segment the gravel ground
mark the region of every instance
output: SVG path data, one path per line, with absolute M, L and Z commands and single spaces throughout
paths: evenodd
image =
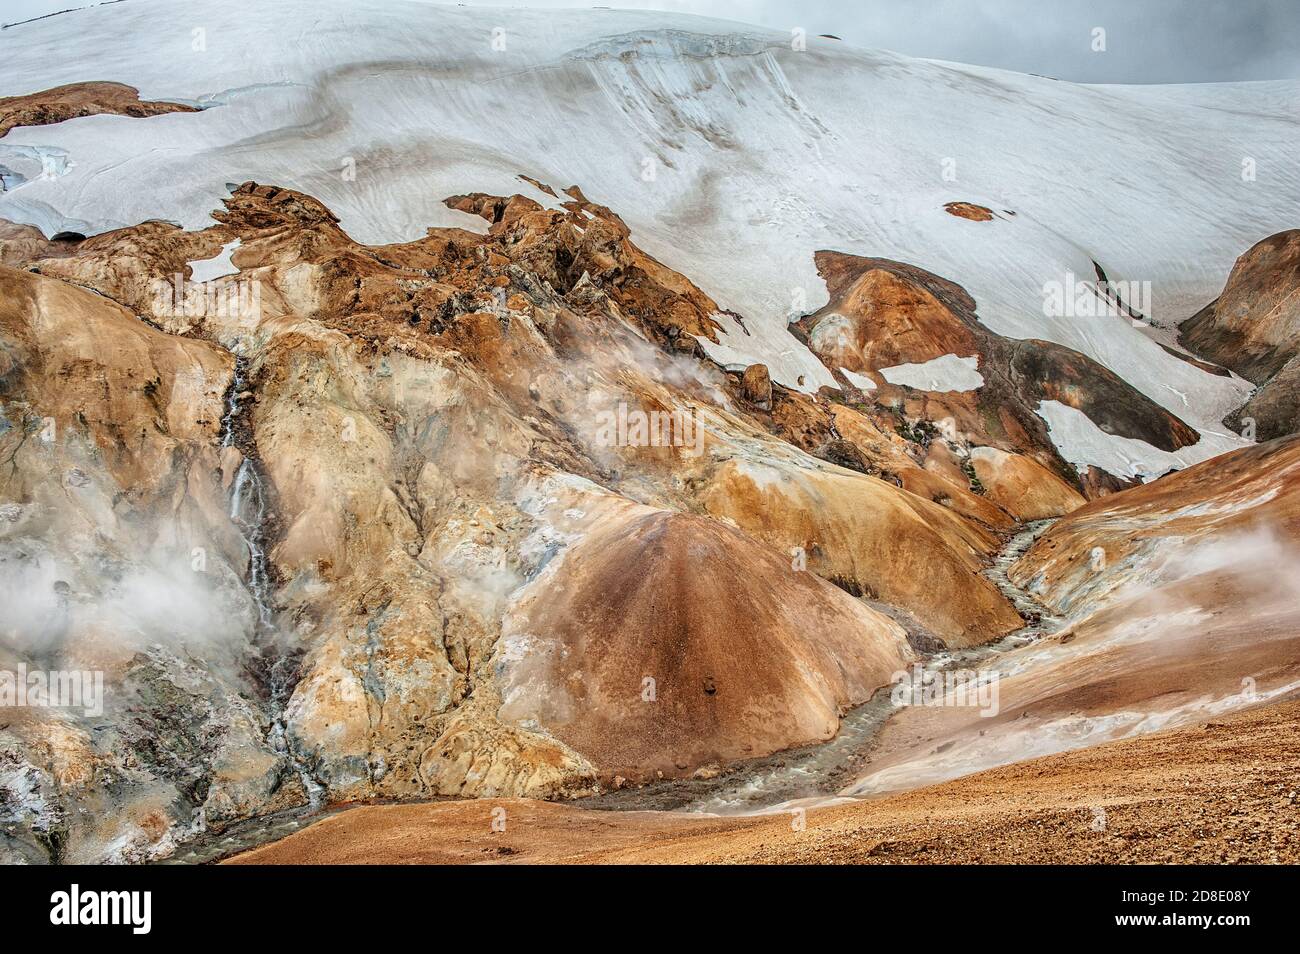
M 1298 863 L 1300 854 L 1300 700 L 1291 699 L 1189 727 L 1024 762 L 889 797 L 809 810 L 800 831 L 796 816 L 702 817 L 660 812 L 607 812 L 525 800 L 510 800 L 362 807 L 342 812 L 279 841 L 231 859 L 235 863 L 463 863 L 468 862 L 685 863 Z

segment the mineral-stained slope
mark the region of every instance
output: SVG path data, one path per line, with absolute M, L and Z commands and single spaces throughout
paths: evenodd
M 217 445 L 223 393 L 234 363 L 228 353 L 208 342 L 163 334 L 107 298 L 50 278 L 0 267 L 0 620 L 0 670 L 103 671 L 106 685 L 101 716 L 6 704 L 0 736 L 0 858 L 30 860 L 136 860 L 204 827 L 304 801 L 303 787 L 271 737 L 271 718 L 255 677 L 261 654 L 254 642 L 256 611 L 242 580 L 247 553 L 228 517 Z
M 1030 521 L 1056 517 L 1070 512 L 1084 502 L 1078 490 L 1044 468 L 1039 462 L 1026 456 L 1007 453 L 996 448 L 980 446 L 973 449 L 970 456 L 976 478 L 985 489 L 986 496 L 1021 520 Z
M 588 757 L 606 777 L 619 775 L 634 781 L 761 755 L 790 745 L 830 739 L 838 730 L 839 714 L 849 704 L 865 701 L 910 655 L 902 628 L 812 573 L 792 573 L 789 558 L 724 523 L 704 517 L 635 507 L 606 517 L 598 529 L 570 549 L 525 590 L 506 622 L 499 659 L 504 719 L 536 722 Z
M 799 320 L 812 350 L 830 367 L 871 376 L 883 399 L 912 409 L 920 405 L 929 420 L 951 419 L 951 426 L 978 444 L 1027 454 L 1074 482 L 1076 470 L 1059 454 L 1037 409 L 1043 401 L 1058 401 L 1083 413 L 1106 433 L 1141 440 L 1168 452 L 1197 443 L 1199 435 L 1182 421 L 1087 356 L 1048 341 L 1007 339 L 988 330 L 976 315 L 976 302 L 958 285 L 916 267 L 895 262 L 822 251 L 817 254 L 818 269 L 826 281 L 831 300 L 822 309 Z M 916 389 L 891 385 L 883 371 L 893 366 L 933 362 L 947 356 L 975 359 L 979 373 L 973 387 L 915 393 Z
M 872 794 L 950 778 L 994 766 L 1202 720 L 1241 707 L 1300 692 L 1300 606 L 1294 596 L 1300 577 L 1300 439 L 1291 437 L 1229 454 L 1151 483 L 1093 501 L 1056 522 L 1011 570 L 1010 576 L 1068 622 L 1057 634 L 999 658 L 990 669 L 998 674 L 998 706 L 988 714 L 971 707 L 908 708 L 885 728 L 870 770 L 848 793 Z
M 1246 404 L 1231 415 L 1227 422 L 1240 431 L 1247 428 L 1261 441 L 1294 433 L 1300 426 L 1300 230 L 1291 229 L 1271 236 L 1250 248 L 1236 261 L 1220 296 L 1181 326 L 1182 342 L 1198 354 L 1236 372 L 1259 387 Z
M 866 483 L 851 474 L 820 471 L 794 473 L 744 460 L 732 460 L 719 469 L 704 492 L 703 503 L 709 513 L 739 526 L 785 550 L 797 549 L 806 554 L 809 567 L 856 594 L 909 608 L 916 618 L 952 646 L 972 645 L 1020 627 L 1020 619 L 992 584 L 977 575 L 986 556 L 997 549 L 997 538 L 977 524 L 957 516 L 940 505 L 878 482 Z M 951 600 L 931 600 L 926 595 L 936 591 L 951 594 Z
M 771 382 L 760 365 L 742 374 L 720 371 L 699 348 L 716 329 L 717 306 L 695 284 L 639 250 L 619 216 L 572 188 L 559 209 L 516 195 L 450 197 L 488 220 L 487 234 L 436 228 L 420 241 L 380 248 L 353 243 L 323 204 L 295 191 L 245 183 L 201 233 L 158 222 L 54 244 L 8 229 L 3 324 L 5 551 L 16 565 L 40 556 L 41 587 L 64 579 L 75 598 L 118 604 L 134 595 L 123 581 L 154 570 L 186 581 L 177 598 L 197 612 L 202 600 L 234 600 L 217 634 L 165 627 L 142 636 L 135 662 L 109 670 L 109 696 L 124 699 L 134 665 L 208 700 L 195 751 L 157 756 L 135 786 L 96 787 L 95 760 L 138 758 L 124 729 L 125 715 L 58 716 L 60 731 L 84 741 L 56 760 L 32 729 L 9 729 L 7 811 L 22 822 L 9 850 L 30 857 L 149 857 L 202 829 L 317 798 L 580 794 L 614 782 L 685 774 L 831 736 L 844 709 L 865 699 L 914 655 L 908 637 L 972 646 L 1022 626 L 1020 615 L 980 572 L 1016 519 L 971 478 L 966 437 L 948 439 L 897 409 L 829 390 L 816 398 Z M 95 491 L 96 534 L 49 532 L 77 522 L 87 488 L 63 486 L 46 458 L 77 453 L 78 471 Z M 171 738 L 177 691 L 135 701 L 131 716 Z M 42 659 L 23 620 L 10 614 L 7 646 L 15 661 Z M 651 412 L 669 416 L 660 440 L 636 440 L 617 420 Z M 1045 467 L 1030 480 L 1064 509 L 1078 504 Z M 149 589 L 138 597 L 142 621 L 169 614 L 168 595 Z M 69 821 L 90 803 L 118 806 L 86 830 Z M 918 626 L 912 634 L 862 601 L 889 603 Z M 59 644 L 72 660 L 90 637 L 71 633 Z M 54 810 L 39 809 L 23 792 L 39 791 Z M 58 782 L 69 771 L 87 780 L 79 788 Z M 185 276 L 228 271 L 204 285 Z
M 1261 386 L 1242 407 L 1228 416 L 1224 423 L 1247 432 L 1252 431 L 1258 439 L 1267 440 L 1295 433 L 1300 427 L 1300 353 L 1298 353 Z

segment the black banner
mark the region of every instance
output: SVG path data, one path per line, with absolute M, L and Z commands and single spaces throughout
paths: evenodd
M 1286 868 L 1208 867 L 1129 868 L 1107 867 L 664 867 L 603 870 L 506 865 L 448 868 L 238 867 L 31 868 L 1 870 L 9 941 L 30 935 L 100 937 L 118 944 L 241 941 L 289 930 L 297 942 L 375 941 L 394 932 L 433 931 L 483 917 L 502 927 L 550 933 L 564 924 L 604 934 L 613 918 L 635 936 L 647 931 L 660 942 L 700 945 L 699 926 L 725 924 L 725 944 L 744 938 L 769 939 L 773 919 L 819 932 L 837 928 L 869 941 L 915 938 L 928 927 L 950 939 L 955 930 L 974 938 L 989 931 L 1005 938 L 1044 928 L 1057 940 L 1096 936 L 1184 937 L 1194 932 L 1231 941 L 1257 929 L 1286 930 L 1293 920 L 1294 872 Z

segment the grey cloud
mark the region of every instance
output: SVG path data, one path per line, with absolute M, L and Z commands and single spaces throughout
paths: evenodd
M 831 33 L 857 46 L 886 48 L 917 56 L 979 64 L 1091 83 L 1157 83 L 1300 78 L 1300 3 L 1295 0 L 864 0 L 602 0 L 604 6 L 671 10 L 759 24 L 783 30 L 798 26 L 812 34 Z M 75 0 L 5 0 L 3 21 L 13 22 L 78 5 Z M 579 0 L 513 0 L 513 6 L 580 7 Z M 1098 26 L 1106 30 L 1106 52 L 1092 51 L 1092 30 Z M 502 6 L 507 4 L 465 0 L 471 6 Z

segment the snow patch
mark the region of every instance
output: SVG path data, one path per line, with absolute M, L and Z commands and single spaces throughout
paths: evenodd
M 840 371 L 848 381 L 860 390 L 865 391 L 877 389 L 876 383 L 869 377 L 841 368 Z
M 1252 390 L 1241 379 L 1216 377 L 1173 356 L 1124 319 L 1044 315 L 1043 285 L 1103 265 L 1111 280 L 1152 282 L 1152 319 L 1168 327 L 1215 298 L 1237 256 L 1264 236 L 1293 226 L 1300 185 L 1294 162 L 1296 81 L 1161 87 L 1085 86 L 991 69 L 925 60 L 810 37 L 807 51 L 792 51 L 787 32 L 656 11 L 511 10 L 503 52 L 487 44 L 501 11 L 373 0 L 190 0 L 190 21 L 216 23 L 206 55 L 194 56 L 189 31 L 171 29 L 171 5 L 141 0 L 41 20 L 5 30 L 0 96 L 23 94 L 94 76 L 136 86 L 144 98 L 224 106 L 143 119 L 96 115 L 51 126 L 10 130 L 4 145 L 60 148 L 78 159 L 67 174 L 0 192 L 0 217 L 54 231 L 92 234 L 154 218 L 205 228 L 230 179 L 279 184 L 319 197 L 356 240 L 376 244 L 413 240 L 438 225 L 487 230 L 483 221 L 444 207 L 443 197 L 476 191 L 512 195 L 520 169 L 553 185 L 574 183 L 625 218 L 639 247 L 692 279 L 722 307 L 743 315 L 748 334 L 725 320 L 722 341 L 705 349 L 729 367 L 764 362 L 778 384 L 810 390 L 833 381 L 785 328 L 792 311 L 806 313 L 827 302 L 812 256 L 820 248 L 910 262 L 966 287 L 987 327 L 1008 337 L 1049 339 L 1092 357 L 1196 428 L 1213 430 Z M 956 198 L 1015 213 L 992 229 L 952 216 L 942 206 Z M 1268 189 L 1240 185 L 1241 154 L 1271 171 Z M 936 174 L 943 156 L 960 159 L 961 195 Z M 341 157 L 355 159 L 355 179 L 339 176 Z
M 772 379 L 786 386 L 808 393 L 814 393 L 823 386 L 839 389 L 831 373 L 814 354 L 784 327 L 773 323 L 764 322 L 743 326 L 730 314 L 716 312 L 712 317 L 721 327 L 716 344 L 703 337 L 697 339 L 710 358 L 729 371 L 742 371 L 748 366 L 758 363 L 766 365 Z
M 231 242 L 224 244 L 220 252 L 211 259 L 194 261 L 188 263 L 192 271 L 191 281 L 197 283 L 204 283 L 232 275 L 237 274 L 239 270 L 233 263 L 232 258 L 234 251 L 240 247 L 241 243 L 238 238 Z
M 1144 441 L 1107 433 L 1081 411 L 1057 401 L 1049 400 L 1040 403 L 1037 413 L 1047 422 L 1051 439 L 1063 458 L 1082 470 L 1093 464 L 1119 477 L 1136 477 L 1146 481 L 1174 469 L 1184 469 L 1192 464 L 1250 444 L 1238 436 L 1202 430 L 1201 441 L 1172 453 L 1164 451 Z
M 983 386 L 984 380 L 978 370 L 979 360 L 977 356 L 959 357 L 954 354 L 947 354 L 922 363 L 903 364 L 889 368 L 880 369 L 879 373 L 891 384 L 908 386 L 920 390 L 935 392 L 956 392 L 971 391 Z

